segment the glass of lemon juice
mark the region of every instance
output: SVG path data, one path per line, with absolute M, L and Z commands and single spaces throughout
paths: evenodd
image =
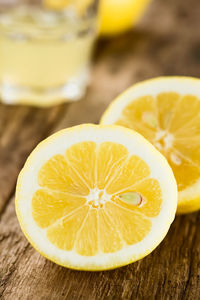
M 4 1 L 0 0 L 0 98 L 2 102 L 9 104 L 18 104 L 16 103 L 44 106 L 47 106 L 63 102 L 76 100 L 82 97 L 85 91 L 89 78 L 89 66 L 97 29 L 97 20 L 96 16 L 97 10 L 97 1 L 87 0 L 75 0 L 71 1 L 67 0 L 23 1 L 14 1 L 16 0 Z

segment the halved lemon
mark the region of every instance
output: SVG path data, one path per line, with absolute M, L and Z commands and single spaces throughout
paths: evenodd
M 136 261 L 151 252 L 162 240 L 166 234 L 174 218 L 177 204 L 177 188 L 173 173 L 166 160 L 153 146 L 140 135 L 128 129 L 118 126 L 82 125 L 63 130 L 53 135 L 38 145 L 29 157 L 18 179 L 16 193 L 16 211 L 22 230 L 30 242 L 42 255 L 59 264 L 71 268 L 83 270 L 102 270 L 114 268 Z
M 116 99 L 110 106 L 104 114 L 101 121 L 102 124 L 118 124 L 136 130 L 151 142 L 167 159 L 173 171 L 177 181 L 179 194 L 178 207 L 178 212 L 181 213 L 191 212 L 200 209 L 200 79 L 185 77 L 162 77 L 150 80 L 134 85 Z

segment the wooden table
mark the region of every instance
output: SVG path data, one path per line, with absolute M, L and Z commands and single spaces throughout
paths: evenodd
M 93 65 L 91 85 L 84 99 L 73 104 L 62 105 L 47 109 L 0 106 L 0 262 L 0 299 L 17 300 L 34 299 L 39 300 L 82 299 L 86 300 L 95 299 L 187 299 L 200 299 L 200 212 L 177 217 L 167 236 L 158 248 L 149 256 L 138 262 L 116 270 L 100 272 L 84 272 L 74 271 L 58 266 L 39 255 L 26 240 L 19 227 L 16 217 L 14 207 L 15 184 L 18 174 L 31 150 L 35 147 L 37 143 L 52 133 L 62 128 L 86 122 L 98 123 L 100 116 L 113 98 L 130 85 L 138 81 L 155 76 L 166 75 L 187 75 L 200 77 L 200 0 L 155 0 L 150 7 L 143 19 L 134 31 L 115 38 L 98 42 Z

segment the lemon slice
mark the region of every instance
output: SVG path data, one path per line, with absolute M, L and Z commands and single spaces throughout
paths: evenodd
M 59 264 L 71 268 L 83 270 L 102 270 L 114 268 L 136 261 L 149 253 L 159 244 L 166 234 L 174 218 L 177 204 L 177 188 L 173 173 L 166 160 L 153 146 L 140 135 L 128 129 L 118 126 L 82 125 L 63 130 L 51 136 L 37 146 L 28 159 L 18 178 L 16 193 L 16 211 L 22 229 L 28 240 L 42 255 Z
M 111 105 L 105 113 L 101 121 L 102 124 L 118 124 L 136 130 L 156 146 L 159 151 L 166 157 L 173 171 L 177 181 L 179 194 L 178 209 L 178 213 L 185 213 L 194 211 L 200 209 L 200 80 L 186 77 L 163 77 L 145 81 L 130 88 L 116 99 Z

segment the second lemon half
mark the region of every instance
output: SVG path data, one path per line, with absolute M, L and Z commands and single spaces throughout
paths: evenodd
M 183 213 L 191 212 L 200 209 L 200 79 L 185 77 L 161 77 L 139 83 L 131 87 L 117 98 L 110 106 L 105 113 L 101 121 L 102 124 L 118 124 L 136 130 L 151 142 L 166 157 L 173 170 L 178 186 L 179 193 L 178 212 Z

